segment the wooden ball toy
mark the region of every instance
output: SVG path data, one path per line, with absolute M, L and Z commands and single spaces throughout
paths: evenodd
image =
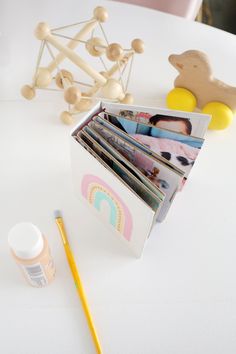
M 197 102 L 195 97 L 189 90 L 182 88 L 175 88 L 169 92 L 167 96 L 167 105 L 170 109 L 174 109 L 183 111 L 187 111 L 192 112 L 196 107 Z
M 144 52 L 145 47 L 144 46 L 144 42 L 140 39 L 135 39 L 131 42 L 131 46 L 132 48 L 135 52 L 136 53 L 140 54 Z
M 95 19 L 100 22 L 104 22 L 108 19 L 108 15 L 107 10 L 103 7 L 99 6 L 95 8 L 93 14 Z
M 21 90 L 21 93 L 23 97 L 29 100 L 33 99 L 35 96 L 35 89 L 29 85 L 24 85 Z
M 35 82 L 36 87 L 40 88 L 44 88 L 51 84 L 51 80 L 52 82 L 52 77 L 50 71 L 46 68 L 40 67 L 42 68 L 39 68 L 36 75 Z
M 67 111 L 63 111 L 60 116 L 61 121 L 65 124 L 67 125 L 71 125 L 74 121 L 74 119 L 72 115 L 72 114 Z
M 47 23 L 44 22 L 40 22 L 37 26 L 34 33 L 36 38 L 40 40 L 44 40 L 50 33 L 50 29 Z
M 122 94 L 122 89 L 121 85 L 117 80 L 113 79 L 108 79 L 106 84 L 102 87 L 102 94 L 103 94 L 105 98 L 112 99 L 118 99 L 121 94 Z
M 97 94 L 96 100 L 102 96 L 108 100 L 116 101 L 125 104 L 133 104 L 133 96 L 129 93 L 125 94 L 124 89 L 127 91 L 132 67 L 132 60 L 135 54 L 144 52 L 144 43 L 139 39 L 134 39 L 131 44 L 133 48 L 125 49 L 118 43 L 108 43 L 103 24 L 108 18 L 107 10 L 103 6 L 99 6 L 94 9 L 93 14 L 90 19 L 61 27 L 50 28 L 46 22 L 40 22 L 35 29 L 35 37 L 41 41 L 39 48 L 32 86 L 26 85 L 21 90 L 22 95 L 27 99 L 32 99 L 35 95 L 36 89 L 44 89 L 50 91 L 54 91 L 63 92 L 64 98 L 67 104 L 74 106 L 72 110 L 70 108 L 61 114 L 62 121 L 66 124 L 71 124 L 73 120 L 72 116 L 77 112 L 83 112 L 90 109 L 93 101 L 92 98 Z M 74 75 L 69 71 L 61 68 L 63 60 L 70 63 L 79 71 L 83 72 L 80 78 L 86 77 L 78 82 L 73 77 Z M 84 46 L 87 53 L 87 57 L 99 59 L 100 68 L 93 60 L 86 59 L 80 56 L 80 52 L 75 50 L 78 46 L 80 47 Z M 45 51 L 50 60 L 43 68 L 41 63 L 44 58 Z M 87 92 L 81 95 L 80 87 L 87 87 Z M 77 27 L 74 34 L 68 34 L 67 28 L 71 28 L 71 32 Z M 48 87 L 52 81 L 56 86 Z M 100 32 L 96 36 L 96 30 Z M 129 73 L 124 76 L 125 71 Z M 56 32 L 60 30 L 60 34 Z M 104 62 L 102 55 L 104 55 Z
M 72 84 L 74 80 L 72 73 L 64 69 L 60 70 L 60 72 L 58 72 L 55 78 L 55 82 L 58 87 L 63 89 L 64 88 L 64 84 L 62 78 L 62 76 L 65 80 L 66 79 L 69 84 Z
M 122 47 L 117 43 L 113 43 L 108 46 L 107 46 L 106 50 L 106 54 L 107 58 L 111 61 L 118 61 L 122 59 L 124 55 L 124 52 Z
M 72 87 L 67 88 L 64 93 L 64 98 L 66 102 L 70 104 L 74 104 L 78 102 L 81 98 L 81 92 L 79 88 L 75 86 L 70 86 Z
M 94 37 L 90 39 L 86 42 L 86 48 L 90 55 L 97 57 L 98 57 L 104 54 L 106 50 L 106 43 L 102 38 L 96 37 Z
M 212 115 L 212 119 L 209 125 L 209 129 L 214 129 L 219 130 L 227 128 L 232 120 L 236 107 L 236 87 L 232 87 L 221 81 L 215 78 L 208 58 L 205 53 L 195 50 L 189 50 L 178 55 L 174 54 L 169 56 L 169 61 L 179 73 L 174 82 L 175 89 L 170 92 L 167 97 L 167 104 L 169 108 L 176 109 L 180 109 L 179 107 L 180 101 L 185 106 L 185 110 L 192 110 L 194 105 L 193 102 L 196 102 L 196 107 L 206 113 Z M 188 107 L 186 100 L 190 102 Z
M 74 108 L 78 111 L 80 112 L 84 112 L 89 110 L 91 108 L 92 104 L 92 99 L 85 98 L 81 97 L 81 100 L 75 104 Z
M 231 109 L 229 107 L 222 103 L 218 102 L 209 102 L 204 108 L 203 106 L 202 112 L 206 114 L 211 114 L 212 118 L 208 127 L 209 129 L 216 130 L 221 130 L 227 128 L 231 123 L 233 119 L 233 113 Z
M 134 100 L 134 98 L 132 94 L 128 93 L 126 93 L 123 99 L 119 101 L 123 104 L 133 104 Z

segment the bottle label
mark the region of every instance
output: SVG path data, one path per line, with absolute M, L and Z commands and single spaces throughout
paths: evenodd
M 22 268 L 27 278 L 32 285 L 36 287 L 42 287 L 48 284 L 48 281 L 43 268 L 40 263 L 36 263 L 32 265 L 21 265 Z

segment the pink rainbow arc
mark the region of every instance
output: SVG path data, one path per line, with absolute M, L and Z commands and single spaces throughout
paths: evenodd
M 123 201 L 117 194 L 108 184 L 98 177 L 94 175 L 88 174 L 83 177 L 83 179 L 81 185 L 81 189 L 83 197 L 88 201 L 90 200 L 89 196 L 90 192 L 90 186 L 95 183 L 99 186 L 101 186 L 110 193 L 120 206 L 124 214 L 124 225 L 123 234 L 126 240 L 129 241 L 131 240 L 132 226 L 133 228 L 132 216 L 129 210 Z

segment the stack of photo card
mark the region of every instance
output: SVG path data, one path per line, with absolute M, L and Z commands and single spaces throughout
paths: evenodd
M 94 213 L 103 219 L 107 224 L 132 251 L 137 256 L 141 255 L 146 241 L 154 223 L 161 222 L 165 219 L 169 209 L 173 202 L 177 193 L 181 191 L 188 178 L 192 168 L 204 142 L 204 136 L 210 121 L 210 115 L 145 107 L 130 106 L 100 102 L 96 107 L 85 116 L 71 134 L 72 172 L 75 189 L 78 196 L 90 206 Z

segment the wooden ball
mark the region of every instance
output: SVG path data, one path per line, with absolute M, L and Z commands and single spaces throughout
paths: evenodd
M 74 121 L 72 114 L 71 114 L 67 111 L 65 111 L 61 113 L 60 118 L 63 123 L 67 125 L 71 125 Z
M 124 55 L 124 52 L 122 47 L 117 43 L 113 43 L 109 45 L 106 50 L 106 55 L 109 60 L 114 61 L 118 61 L 122 59 Z
M 81 96 L 81 92 L 79 88 L 74 86 L 70 86 L 72 87 L 67 88 L 64 93 L 64 98 L 66 102 L 70 104 L 74 104 L 78 102 L 80 100 Z
M 94 37 L 92 38 L 86 42 L 86 48 L 90 55 L 97 57 L 98 57 L 104 54 L 106 50 L 106 43 L 102 38 L 96 37 Z M 102 46 L 104 47 L 99 47 Z
M 78 111 L 83 112 L 87 111 L 91 108 L 92 104 L 92 100 L 91 99 L 87 99 L 82 97 L 80 101 L 75 104 L 74 108 Z
M 99 6 L 95 8 L 93 14 L 94 14 L 94 18 L 100 22 L 104 22 L 108 19 L 108 15 L 107 10 L 103 7 Z
M 66 70 L 62 69 L 62 70 L 59 71 L 61 72 L 58 72 L 55 78 L 56 85 L 58 86 L 58 87 L 63 89 L 64 87 L 62 79 L 62 77 L 67 79 L 68 80 L 70 84 L 72 84 L 74 80 L 72 73 Z
M 39 88 L 44 88 L 48 86 L 51 82 L 52 79 L 50 71 L 48 69 L 44 68 L 40 67 L 42 68 L 39 68 L 37 73 L 36 76 L 35 85 Z
M 135 52 L 136 53 L 140 54 L 144 52 L 144 42 L 140 39 L 135 39 L 131 42 L 131 46 L 132 48 Z
M 43 22 L 42 22 L 38 24 L 36 28 L 34 33 L 36 38 L 40 40 L 44 40 L 47 36 L 49 33 L 50 35 L 50 29 L 47 23 Z
M 122 104 L 133 104 L 134 100 L 134 98 L 132 94 L 128 93 L 126 93 L 124 98 L 120 101 Z
M 35 96 L 35 89 L 29 85 L 24 85 L 21 90 L 21 93 L 23 97 L 29 100 L 33 99 Z
M 102 87 L 102 94 L 106 97 L 104 98 L 113 99 L 117 99 L 122 93 L 122 88 L 120 84 L 117 80 L 113 79 L 108 79 L 106 84 Z

